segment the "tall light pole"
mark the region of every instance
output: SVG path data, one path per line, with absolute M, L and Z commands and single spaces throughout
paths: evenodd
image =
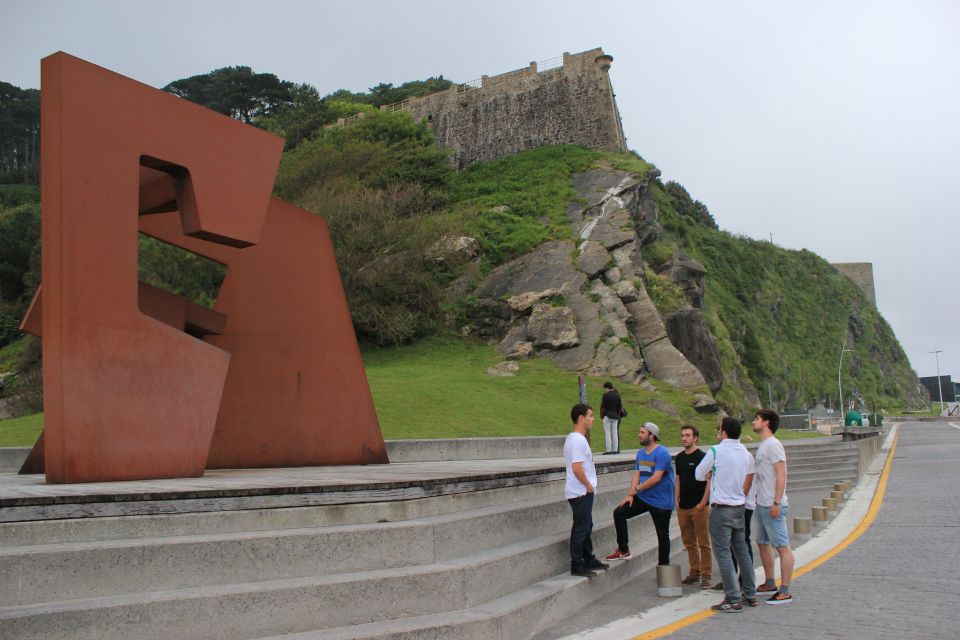
M 838 382 L 840 414 L 841 418 L 845 417 L 845 411 L 842 390 L 841 376 L 842 366 L 842 361 L 844 352 L 854 351 L 846 346 L 847 341 L 845 337 L 840 354 L 838 368 Z
M 944 351 L 937 349 L 936 345 L 934 345 L 934 351 L 928 352 L 934 354 L 936 359 L 937 375 L 939 395 L 941 414 L 942 415 L 944 410 L 944 406 L 942 392 L 942 387 L 940 375 L 939 364 L 939 353 Z

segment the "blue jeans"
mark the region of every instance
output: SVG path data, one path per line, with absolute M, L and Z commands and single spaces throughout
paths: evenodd
M 709 526 L 713 549 L 719 565 L 726 601 L 736 603 L 741 602 L 741 587 L 737 579 L 737 572 L 734 566 L 733 556 L 743 569 L 741 572 L 743 596 L 756 597 L 756 587 L 752 562 L 745 542 L 744 525 L 744 514 L 745 510 L 744 506 L 730 507 L 720 505 L 711 509 Z
M 591 538 L 593 525 L 592 518 L 592 510 L 594 499 L 594 493 L 587 493 L 586 495 L 567 500 L 572 509 L 573 521 L 570 538 L 571 570 L 581 569 L 585 568 L 595 560 Z

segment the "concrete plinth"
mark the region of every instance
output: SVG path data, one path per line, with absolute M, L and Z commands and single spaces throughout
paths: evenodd
M 812 519 L 804 517 L 795 517 L 793 521 L 794 523 L 794 538 L 798 540 L 805 541 L 811 538 L 812 534 Z
M 681 577 L 681 570 L 679 565 L 657 565 L 657 574 L 658 596 L 663 597 L 679 597 L 683 595 Z
M 822 505 L 826 508 L 829 514 L 835 514 L 837 511 L 837 501 L 832 498 L 826 498 L 822 499 Z

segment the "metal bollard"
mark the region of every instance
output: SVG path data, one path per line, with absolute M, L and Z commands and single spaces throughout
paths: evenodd
M 821 506 L 819 507 L 812 507 L 812 521 L 817 524 L 824 524 L 828 519 L 828 512 L 826 507 Z
M 823 506 L 827 509 L 828 513 L 836 513 L 837 509 L 837 502 L 832 498 L 823 498 L 822 501 Z
M 809 540 L 812 535 L 812 522 L 811 518 L 801 517 L 794 517 L 793 521 L 794 525 L 794 537 L 799 540 Z
M 657 565 L 657 575 L 658 597 L 678 597 L 683 595 L 681 579 L 681 570 L 679 565 Z

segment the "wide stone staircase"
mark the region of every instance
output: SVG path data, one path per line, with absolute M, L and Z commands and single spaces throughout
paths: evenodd
M 570 511 L 563 497 L 563 478 L 556 475 L 518 486 L 392 502 L 253 510 L 0 523 L 0 638 L 152 639 L 156 638 L 252 639 L 257 638 L 528 638 L 656 565 L 656 537 L 649 517 L 630 521 L 632 560 L 613 563 L 610 570 L 590 579 L 569 576 Z M 815 488 L 858 477 L 859 452 L 855 443 L 836 442 L 788 445 L 790 488 Z M 600 478 L 593 539 L 598 557 L 616 548 L 611 511 L 622 498 L 631 472 L 613 464 Z M 681 548 L 675 521 L 672 531 L 674 550 Z

